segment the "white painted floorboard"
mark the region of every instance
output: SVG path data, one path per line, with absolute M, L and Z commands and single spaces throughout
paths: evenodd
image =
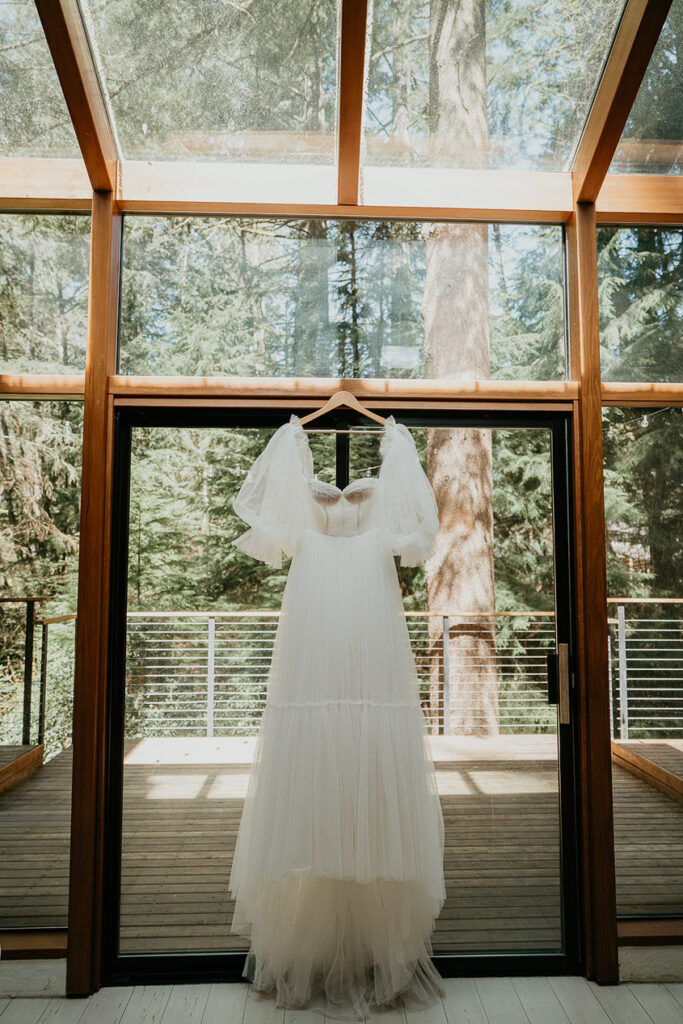
M 521 977 L 509 978 L 445 979 L 446 995 L 442 1003 L 420 1012 L 397 1009 L 375 1013 L 369 1020 L 390 1024 L 683 1024 L 683 983 L 600 986 L 577 977 Z M 304 1010 L 286 1010 L 276 1007 L 273 999 L 261 995 L 243 983 L 105 988 L 87 999 L 69 999 L 56 997 L 12 998 L 0 997 L 0 1024 L 328 1024 L 336 1019 L 326 1014 L 321 1001 Z

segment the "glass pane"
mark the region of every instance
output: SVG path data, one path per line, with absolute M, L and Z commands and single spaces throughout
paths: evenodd
M 598 228 L 598 261 L 602 374 L 605 381 L 683 382 L 683 347 L 680 342 L 683 328 L 683 228 Z
M 228 893 L 228 878 L 266 694 L 278 616 L 289 565 L 277 570 L 246 556 L 230 543 L 246 529 L 231 507 L 246 472 L 273 432 L 261 429 L 133 427 L 129 537 L 125 701 L 123 835 L 120 942 L 121 954 L 246 949 L 246 939 L 229 931 L 234 907 Z M 559 951 L 563 948 L 556 708 L 548 705 L 546 654 L 556 650 L 550 440 L 547 430 L 413 429 L 418 450 L 435 485 L 442 524 L 436 555 L 425 567 L 400 569 L 400 582 L 446 825 L 445 869 L 448 897 L 435 933 L 435 952 Z M 378 435 L 371 426 L 351 433 L 350 479 L 379 473 Z M 318 478 L 335 481 L 335 436 L 312 424 L 308 437 Z M 457 520 L 481 524 L 475 530 L 453 528 Z
M 217 160 L 239 163 L 304 164 L 334 164 L 336 143 L 338 0 L 325 0 L 312 4 L 299 0 L 240 5 L 213 0 L 187 4 L 169 0 L 146 2 L 143 15 L 129 0 L 110 0 L 106 3 L 79 0 L 124 159 Z
M 377 0 L 372 6 L 364 139 L 365 201 L 377 201 L 384 182 L 398 180 L 372 168 L 496 168 L 558 171 L 571 169 L 573 157 L 625 4 L 622 0 L 592 0 L 579 4 L 540 4 L 523 0 L 503 3 L 498 0 L 445 0 L 430 4 L 420 0 Z M 404 173 L 402 181 L 415 202 L 421 176 Z
M 680 173 L 683 156 L 683 63 L 680 58 L 680 50 L 683 39 L 683 1 L 674 0 L 610 167 L 610 172 L 647 173 L 667 174 Z
M 82 427 L 82 407 L 79 403 L 6 401 L 0 402 L 0 683 L 0 920 L 4 929 L 67 928 L 71 796 L 71 754 L 75 628 L 77 588 Z M 25 641 L 33 628 L 33 644 Z
M 87 319 L 90 231 L 90 216 L 80 215 L 2 214 L 0 220 L 0 373 L 78 373 L 84 371 Z
M 0 5 L 0 155 L 16 157 L 80 157 L 80 152 L 67 108 L 33 0 L 14 0 Z
M 470 379 L 561 379 L 565 376 L 563 235 L 560 226 L 490 225 L 317 220 L 282 221 L 178 217 L 125 217 L 119 366 L 122 373 L 176 375 L 407 377 Z
M 683 408 L 616 408 L 605 409 L 603 423 L 609 605 L 610 684 L 615 761 L 613 765 L 618 911 L 621 915 L 667 916 L 683 914 L 683 813 L 679 796 L 683 770 L 683 450 Z

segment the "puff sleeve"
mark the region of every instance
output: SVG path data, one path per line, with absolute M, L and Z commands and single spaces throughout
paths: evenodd
M 408 429 L 402 424 L 393 424 L 383 437 L 382 467 L 380 474 L 382 485 L 382 499 L 385 524 L 389 532 L 393 553 L 399 555 L 401 566 L 415 566 L 421 564 L 429 557 L 439 525 L 438 508 L 432 487 L 422 467 L 414 440 Z
M 281 568 L 283 555 L 291 558 L 301 531 L 307 523 L 308 506 L 306 489 L 307 459 L 311 454 L 301 442 L 300 432 L 291 420 L 277 430 L 250 468 L 233 503 L 234 511 L 250 528 L 232 542 L 239 550 L 275 568 Z

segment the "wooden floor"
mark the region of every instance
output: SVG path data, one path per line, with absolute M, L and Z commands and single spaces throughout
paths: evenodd
M 577 977 L 525 978 L 445 979 L 446 996 L 437 1004 L 421 1012 L 397 1009 L 375 1013 L 366 1019 L 393 1024 L 679 1024 L 683 1018 L 683 984 L 635 984 L 601 987 Z M 0 999 L 0 1024 L 322 1024 L 338 1019 L 326 1013 L 320 1001 L 304 1011 L 277 1009 L 272 998 L 260 996 L 244 983 L 230 984 L 105 988 L 86 1000 L 57 998 Z
M 436 926 L 434 952 L 549 950 L 559 948 L 559 869 L 555 745 L 554 736 L 502 737 L 492 739 L 434 738 L 433 749 L 446 829 L 445 868 L 448 898 Z M 227 880 L 253 749 L 253 740 L 132 740 L 126 746 L 121 952 L 245 949 L 245 940 L 228 932 L 233 908 L 227 892 Z M 5 928 L 66 926 L 71 758 L 67 750 L 0 799 L 0 920 Z M 617 766 L 614 770 L 619 907 L 621 912 L 683 912 L 683 807 Z

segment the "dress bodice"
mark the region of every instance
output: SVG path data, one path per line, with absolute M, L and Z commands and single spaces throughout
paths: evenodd
M 279 569 L 283 555 L 292 557 L 306 531 L 341 537 L 352 537 L 376 530 L 404 566 L 421 564 L 428 557 L 438 526 L 438 511 L 433 491 L 421 465 L 413 437 L 404 425 L 396 422 L 392 415 L 387 418 L 380 438 L 380 468 L 378 476 L 355 480 L 343 489 L 317 479 L 307 435 L 298 416 L 292 414 L 289 421 L 277 430 L 249 470 L 233 504 L 236 512 L 251 528 L 232 542 L 240 550 Z
M 373 478 L 360 479 L 353 482 L 343 489 L 323 482 L 314 477 L 308 483 L 312 506 L 312 527 L 320 533 L 336 536 L 354 536 L 365 532 L 374 525 L 377 518 L 375 507 L 375 500 L 377 496 L 377 480 Z

